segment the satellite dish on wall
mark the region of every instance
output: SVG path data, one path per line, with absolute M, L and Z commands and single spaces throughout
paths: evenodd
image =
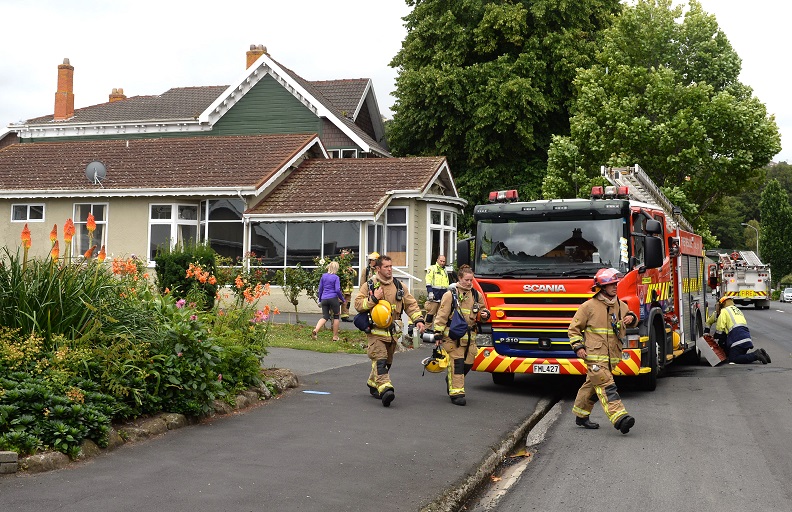
M 103 180 L 106 176 L 106 169 L 105 165 L 101 162 L 97 161 L 93 161 L 86 166 L 85 173 L 88 180 L 93 184 L 101 184 L 101 180 Z

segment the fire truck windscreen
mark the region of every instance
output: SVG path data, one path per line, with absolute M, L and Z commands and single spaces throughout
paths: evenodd
M 624 218 L 605 219 L 555 220 L 492 219 L 480 220 L 477 224 L 477 235 L 475 255 L 476 274 L 483 276 L 509 275 L 514 277 L 547 275 L 592 276 L 602 267 L 611 267 L 627 272 L 627 243 L 624 237 Z

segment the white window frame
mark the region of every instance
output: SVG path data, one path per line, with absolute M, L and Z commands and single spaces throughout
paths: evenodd
M 388 245 L 389 232 L 392 227 L 404 228 L 405 236 L 405 261 L 403 265 L 393 265 L 402 268 L 409 268 L 410 262 L 410 252 L 409 248 L 411 247 L 410 239 L 409 220 L 409 206 L 393 206 L 387 208 L 384 217 L 384 225 L 383 238 L 381 245 L 384 249 L 385 253 L 393 258 L 393 254 L 397 254 Z M 388 221 L 388 212 L 396 210 L 404 210 L 404 223 L 396 223 L 390 224 Z
M 358 158 L 358 150 L 353 148 L 349 149 L 332 149 L 328 150 L 328 155 L 332 158 Z
M 446 255 L 447 265 L 451 265 L 455 261 L 456 253 L 456 242 L 458 234 L 458 226 L 459 214 L 457 210 L 452 208 L 436 205 L 427 207 L 427 234 L 426 255 L 426 266 L 427 268 L 436 262 L 432 259 L 432 235 L 433 231 L 440 231 L 440 243 L 439 254 Z M 432 212 L 438 212 L 441 216 L 441 224 L 436 224 L 432 223 Z M 449 239 L 451 247 L 444 247 L 446 238 L 444 233 L 450 233 Z M 451 215 L 451 224 L 445 224 L 445 217 L 447 213 Z
M 102 225 L 101 236 L 93 242 L 98 247 L 94 254 L 97 254 L 102 246 L 107 244 L 109 224 L 109 203 L 89 202 L 73 203 L 73 213 L 72 217 L 75 230 L 75 234 L 71 246 L 72 256 L 79 257 L 83 255 L 83 251 L 77 242 L 79 239 L 81 226 L 87 225 L 87 221 L 78 220 L 77 210 L 79 206 L 89 206 L 92 215 L 95 207 L 100 206 L 104 208 L 104 220 L 95 220 L 97 227 Z
M 15 203 L 11 205 L 11 222 L 13 223 L 44 222 L 46 217 L 46 211 L 44 203 Z M 26 207 L 25 219 L 14 219 L 14 212 L 17 207 Z M 41 219 L 31 219 L 30 212 L 32 207 L 41 207 L 42 216 Z
M 151 259 L 152 245 L 152 233 L 151 229 L 153 225 L 170 225 L 169 247 L 173 249 L 179 241 L 178 239 L 179 231 L 179 226 L 186 225 L 190 225 L 195 227 L 196 238 L 195 242 L 198 243 L 200 236 L 200 207 L 199 203 L 181 202 L 172 203 L 166 202 L 155 202 L 148 205 L 148 221 L 147 236 L 146 255 L 149 267 L 156 263 Z M 153 207 L 162 207 L 165 206 L 171 206 L 171 217 L 168 219 L 152 219 Z M 178 219 L 179 207 L 189 207 L 195 209 L 195 219 Z

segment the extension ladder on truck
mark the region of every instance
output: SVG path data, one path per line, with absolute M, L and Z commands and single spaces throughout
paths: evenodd
M 682 216 L 680 208 L 675 207 L 637 163 L 635 166 L 615 168 L 601 167 L 601 174 L 611 183 L 616 186 L 627 186 L 632 197 L 639 201 L 661 206 L 666 213 L 668 219 L 673 225 L 677 224 L 686 231 L 693 232 L 693 226 Z

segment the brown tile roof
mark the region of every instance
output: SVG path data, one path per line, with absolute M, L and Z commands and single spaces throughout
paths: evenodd
M 68 124 L 163 121 L 168 120 L 186 120 L 195 119 L 213 103 L 229 86 L 206 86 L 173 88 L 160 95 L 146 96 L 134 96 L 123 100 L 95 105 L 76 109 L 73 117 L 57 124 Z M 310 82 L 278 63 L 288 74 L 329 110 L 335 113 L 339 120 L 376 151 L 384 155 L 391 155 L 388 151 L 351 120 L 343 116 L 343 111 L 348 111 L 351 116 L 361 98 L 354 99 L 354 92 L 358 91 L 362 97 L 364 91 L 359 84 L 351 84 L 365 79 Z M 32 125 L 54 123 L 54 115 L 49 115 L 29 119 L 22 124 Z M 341 90 L 333 92 L 332 84 L 340 84 Z M 334 104 L 333 100 L 341 101 L 341 106 Z M 320 84 L 318 88 L 313 86 L 314 82 Z M 325 93 L 331 94 L 330 98 L 326 97 Z
M 445 161 L 445 157 L 411 157 L 407 158 L 339 159 L 313 159 L 305 162 L 257 205 L 247 212 L 254 214 L 277 214 L 353 212 L 362 213 L 372 213 L 378 211 L 388 197 L 388 192 L 395 190 L 411 190 L 417 193 L 422 191 L 429 185 L 432 178 Z
M 176 138 L 22 143 L 12 145 L 0 150 L 0 193 L 31 190 L 45 192 L 126 189 L 157 189 L 190 188 L 195 190 L 228 187 L 258 187 L 318 137 L 314 134 L 291 134 L 287 135 L 226 136 Z M 100 186 L 89 183 L 85 175 L 86 166 L 97 159 L 106 166 L 107 174 Z
M 284 70 L 290 77 L 296 81 L 310 94 L 325 107 L 332 112 L 335 112 L 339 120 L 376 151 L 381 154 L 390 157 L 390 153 L 381 145 L 350 119 L 344 116 L 341 110 L 329 100 L 330 99 L 323 95 L 319 88 L 315 87 L 313 82 L 309 82 L 293 71 L 273 59 L 270 59 Z
M 207 86 L 203 87 L 189 87 L 173 88 L 160 95 L 146 96 L 134 96 L 118 101 L 99 104 L 75 110 L 74 117 L 65 121 L 57 122 L 72 124 L 107 122 L 123 122 L 157 120 L 182 120 L 195 118 L 226 90 L 229 86 Z M 39 124 L 53 122 L 53 114 L 27 120 L 25 124 Z
M 370 80 L 362 78 L 359 79 L 350 79 L 319 81 L 313 81 L 309 82 L 317 91 L 330 101 L 331 104 L 336 107 L 341 114 L 351 119 L 362 101 Z

